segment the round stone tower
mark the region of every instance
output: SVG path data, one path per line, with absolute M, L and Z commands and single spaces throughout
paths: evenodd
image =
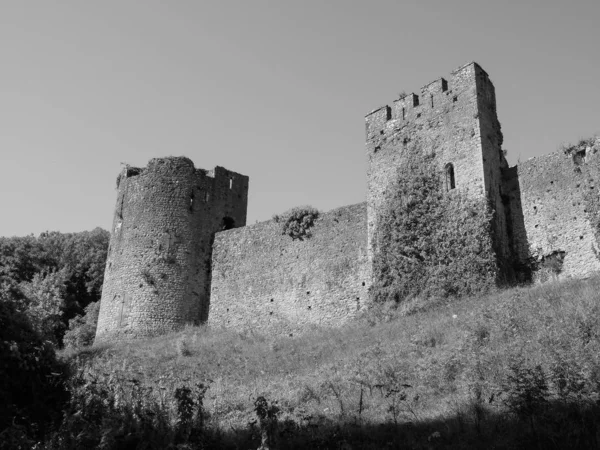
M 196 324 L 206 321 L 208 314 L 210 286 L 210 264 L 214 232 L 245 225 L 247 208 L 248 177 L 217 167 L 212 171 L 195 168 L 192 161 L 184 157 L 153 158 L 146 168 L 125 167 L 116 180 L 118 193 L 105 273 L 96 337 L 96 341 L 111 340 L 123 337 L 137 337 L 157 335 L 176 330 L 189 323 Z

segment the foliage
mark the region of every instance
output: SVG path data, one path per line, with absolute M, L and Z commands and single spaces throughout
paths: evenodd
M 254 403 L 254 410 L 258 418 L 259 426 L 261 434 L 261 445 L 258 450 L 268 450 L 275 445 L 275 436 L 277 431 L 278 417 L 280 410 L 276 404 L 276 402 L 270 402 L 263 396 L 259 396 Z
M 89 232 L 73 233 L 46 232 L 37 237 L 32 236 L 5 238 L 0 238 L 0 291 L 10 296 L 20 309 L 28 315 L 36 328 L 43 332 L 45 336 L 60 345 L 69 320 L 82 313 L 87 305 L 100 299 L 105 264 L 107 256 L 109 233 L 103 229 L 97 228 Z
M 86 306 L 84 315 L 79 315 L 69 321 L 69 326 L 67 332 L 65 333 L 63 341 L 66 348 L 79 348 L 92 345 L 95 337 L 100 305 L 99 301 L 93 302 Z
M 385 201 L 385 205 L 378 217 L 378 229 L 374 245 L 374 281 L 371 292 L 375 301 L 381 303 L 388 301 L 399 302 L 413 298 L 454 297 L 485 292 L 494 286 L 497 274 L 496 260 L 490 236 L 492 214 L 484 199 L 471 199 L 458 191 L 444 192 L 439 173 L 434 167 L 430 157 L 423 160 L 408 159 L 406 164 L 400 169 Z
M 510 372 L 507 376 L 504 390 L 508 393 L 505 402 L 511 411 L 517 414 L 520 418 L 533 420 L 534 416 L 539 415 L 548 404 L 549 389 L 544 371 L 539 363 L 533 367 L 520 362 L 510 365 Z
M 24 313 L 19 311 L 13 299 L 3 294 L 0 298 L 0 406 L 0 442 L 24 443 L 29 439 L 42 436 L 50 424 L 58 419 L 62 404 L 66 399 L 63 383 L 64 379 L 64 368 L 57 360 L 53 347 L 33 327 Z
M 46 441 L 42 448 L 49 450 L 101 448 L 106 449 L 136 448 L 153 449 L 177 448 L 182 449 L 219 448 L 218 437 L 209 435 L 205 429 L 206 414 L 204 404 L 207 385 L 203 383 L 190 384 L 171 376 L 176 387 L 163 385 L 146 385 L 137 377 L 127 377 L 115 370 L 99 374 L 89 372 L 82 368 L 72 377 L 69 387 L 70 401 L 64 412 L 64 416 L 61 426 Z
M 36 396 L 35 410 L 6 429 L 0 428 L 0 441 L 8 448 L 33 448 L 61 448 L 256 448 L 261 445 L 289 449 L 320 448 L 597 448 L 600 408 L 600 308 L 597 299 L 600 277 L 581 281 L 555 282 L 462 299 L 408 316 L 392 316 L 384 324 L 360 320 L 338 329 L 315 329 L 302 336 L 265 336 L 257 332 L 241 332 L 194 327 L 164 337 L 84 348 L 63 354 L 73 366 L 69 387 L 70 399 L 63 411 L 61 423 L 49 429 L 51 422 L 44 421 L 43 433 L 32 416 L 52 406 L 54 418 L 61 399 L 49 404 L 44 398 L 52 392 L 51 386 Z M 5 405 L 13 390 L 29 389 L 31 374 L 19 365 L 20 375 L 2 378 Z M 26 319 L 13 302 L 2 302 L 11 306 L 11 325 Z M 15 358 L 4 355 L 10 346 L 0 347 L 0 365 Z M 27 397 L 20 411 L 26 411 L 31 403 Z M 27 348 L 19 343 L 20 355 Z M 12 341 L 2 335 L 0 342 Z
M 295 207 L 286 212 L 281 215 L 275 215 L 274 220 L 281 225 L 282 234 L 290 236 L 293 240 L 297 239 L 302 240 L 311 236 L 311 232 L 310 230 L 319 216 L 319 211 L 311 206 L 302 206 L 298 207 Z
M 25 311 L 35 330 L 46 340 L 51 341 L 54 345 L 58 345 L 58 340 L 64 332 L 65 327 L 62 321 L 62 315 L 65 308 L 65 304 L 64 300 L 66 292 L 65 281 L 66 283 L 66 269 L 49 273 L 40 272 L 36 273 L 30 282 L 25 282 L 21 283 L 21 290 L 25 299 Z
M 593 137 L 580 139 L 576 144 L 564 144 L 560 146 L 560 150 L 566 155 L 572 156 L 575 159 L 580 152 L 586 153 L 586 149 L 593 148 L 598 145 L 599 137 L 594 135 Z

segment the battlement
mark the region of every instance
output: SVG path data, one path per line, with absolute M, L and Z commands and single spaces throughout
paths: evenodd
M 486 72 L 475 62 L 471 62 L 460 67 L 451 72 L 449 79 L 439 78 L 421 87 L 418 94 L 411 93 L 393 101 L 392 105 L 385 105 L 374 110 L 365 117 L 367 128 L 367 133 L 377 130 L 382 130 L 388 121 L 414 121 L 432 114 L 439 114 L 444 112 L 444 106 L 449 106 L 460 101 L 460 94 L 470 88 L 474 87 L 478 78 L 489 82 L 489 78 Z

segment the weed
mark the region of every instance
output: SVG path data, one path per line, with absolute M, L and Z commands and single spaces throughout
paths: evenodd
M 175 343 L 176 347 L 177 353 L 180 356 L 187 357 L 192 355 L 192 352 L 185 336 L 182 335 L 179 339 L 177 339 Z
M 504 387 L 506 394 L 505 402 L 511 412 L 515 414 L 521 419 L 528 421 L 533 432 L 535 429 L 535 418 L 544 412 L 548 404 L 549 390 L 545 373 L 539 364 L 532 367 L 526 365 L 521 361 L 513 363 L 510 367 L 511 373 L 507 376 L 507 381 Z
M 141 270 L 141 275 L 144 280 L 148 285 L 152 286 L 156 286 L 156 280 L 148 268 L 145 268 Z
M 254 403 L 254 410 L 258 418 L 259 427 L 261 435 L 261 445 L 258 450 L 266 450 L 273 449 L 275 444 L 278 421 L 278 416 L 280 412 L 276 402 L 270 402 L 263 396 L 259 396 Z

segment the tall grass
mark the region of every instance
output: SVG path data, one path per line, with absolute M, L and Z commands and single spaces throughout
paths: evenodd
M 144 393 L 138 401 L 165 406 L 169 424 L 180 420 L 175 392 L 187 386 L 208 386 L 202 396 L 203 426 L 219 436 L 219 448 L 256 448 L 267 438 L 256 402 L 261 397 L 277 419 L 268 426 L 280 448 L 383 448 L 423 448 L 521 447 L 528 448 L 600 448 L 600 277 L 582 281 L 551 282 L 533 287 L 512 289 L 493 294 L 438 304 L 435 308 L 403 317 L 397 310 L 383 315 L 372 314 L 338 329 L 314 329 L 299 337 L 269 337 L 261 334 L 193 327 L 169 336 L 110 346 L 106 345 L 64 355 L 87 381 L 109 384 L 121 379 L 121 389 Z M 131 394 L 122 394 L 120 399 L 133 402 Z

